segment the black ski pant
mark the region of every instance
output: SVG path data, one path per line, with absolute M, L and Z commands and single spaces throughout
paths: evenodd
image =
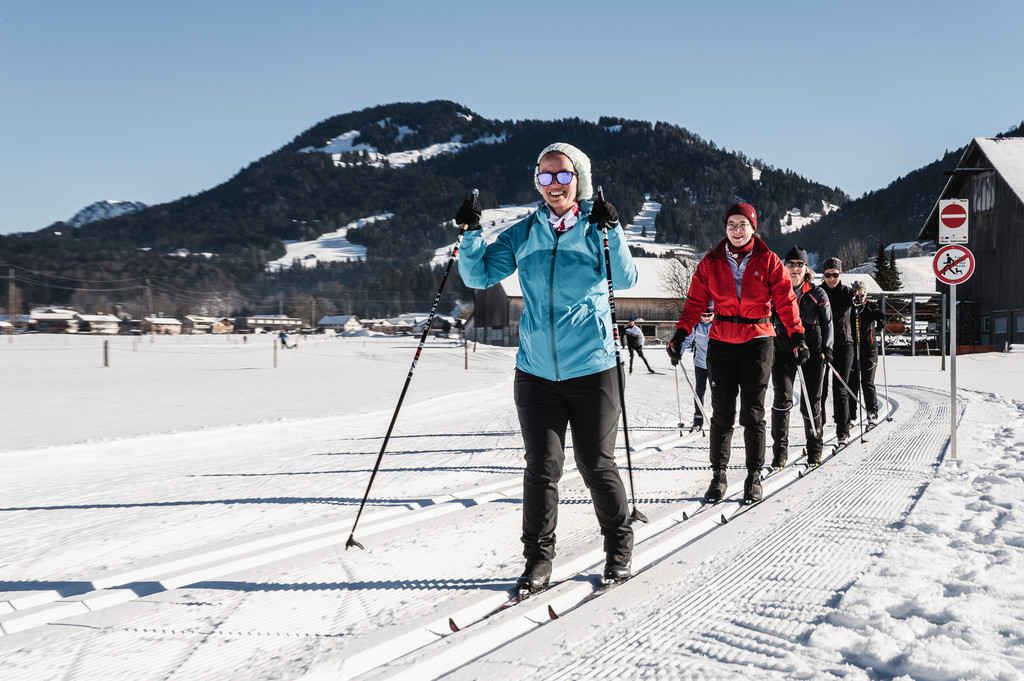
M 764 337 L 741 343 L 729 343 L 713 339 L 709 341 L 707 362 L 711 377 L 712 412 L 710 431 L 710 462 L 713 470 L 724 471 L 729 463 L 733 430 L 736 419 L 736 398 L 740 399 L 739 423 L 744 428 L 745 462 L 747 470 L 757 470 L 764 464 L 766 440 L 764 402 L 774 356 L 773 337 Z
M 851 373 L 850 387 L 855 396 L 851 400 L 850 420 L 855 421 L 858 417 L 858 400 L 856 396 L 860 391 L 862 385 L 865 408 L 868 412 L 877 411 L 877 393 L 874 379 L 877 365 L 877 349 L 873 346 L 866 348 L 861 348 L 859 354 L 855 359 L 854 369 Z
M 773 456 L 777 459 L 788 458 L 790 412 L 794 403 L 794 383 L 798 370 L 796 363 L 788 361 L 777 361 L 772 367 L 772 380 L 774 392 L 771 433 L 773 440 Z M 812 353 L 812 357 L 802 367 L 808 399 L 800 399 L 800 410 L 803 417 L 808 459 L 812 461 L 820 459 L 823 447 L 821 398 L 825 367 L 819 353 Z M 811 408 L 808 414 L 808 402 Z
M 631 346 L 628 346 L 629 356 L 629 373 L 632 373 L 634 357 L 634 353 L 638 355 L 647 367 L 648 371 L 653 371 L 649 363 L 646 359 L 644 355 L 642 346 L 638 347 Z
M 514 387 L 515 399 L 525 447 L 525 463 L 523 498 L 523 532 L 524 556 L 528 559 L 553 560 L 555 552 L 558 499 L 558 484 L 563 472 L 567 426 L 571 426 L 573 451 L 577 466 L 591 495 L 609 561 L 625 565 L 632 553 L 633 531 L 630 524 L 627 495 L 614 458 L 614 449 L 621 410 L 616 373 L 617 367 L 596 374 L 560 381 L 545 380 L 517 369 Z
M 704 420 L 701 408 L 704 404 L 704 400 L 709 374 L 708 369 L 694 366 L 695 380 L 695 403 L 694 407 L 695 411 L 693 420 L 695 425 L 703 425 Z
M 833 409 L 833 418 L 836 425 L 836 437 L 849 436 L 850 409 L 851 401 L 856 405 L 856 398 L 849 393 L 844 385 L 826 366 L 825 368 L 826 376 L 831 376 Z M 853 345 L 841 345 L 833 348 L 833 365 L 844 382 L 849 386 L 854 360 L 854 350 Z M 824 424 L 825 403 L 829 393 L 829 380 L 823 380 L 823 386 L 821 402 L 822 421 Z

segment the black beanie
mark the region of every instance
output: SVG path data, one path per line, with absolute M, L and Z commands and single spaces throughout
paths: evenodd
M 784 262 L 795 261 L 799 261 L 807 264 L 807 251 L 798 245 L 796 245 L 789 250 L 784 258 Z

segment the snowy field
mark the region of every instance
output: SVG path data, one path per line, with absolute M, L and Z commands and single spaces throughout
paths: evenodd
M 703 509 L 698 499 L 708 482 L 707 440 L 679 430 L 678 384 L 684 421 L 693 415 L 686 382 L 656 350 L 650 360 L 664 374 L 628 376 L 627 397 L 637 506 L 651 521 L 638 527 L 633 580 L 590 600 L 604 558 L 589 496 L 571 467 L 563 479 L 553 588 L 489 618 L 521 570 L 520 519 L 521 449 L 512 396 L 514 350 L 431 339 L 423 352 L 355 536 L 366 550 L 344 548 L 416 348 L 416 338 L 312 338 L 274 356 L 273 337 L 110 339 L 109 366 L 103 367 L 103 338 L 40 335 L 0 338 L 0 370 L 4 390 L 0 540 L 0 680 L 369 679 L 1023 679 L 1024 660 L 1024 351 L 958 357 L 958 458 L 949 455 L 949 376 L 936 357 L 888 357 L 877 379 L 891 417 L 809 475 L 799 476 L 802 428 L 793 427 L 790 467 L 765 478 L 765 502 L 741 512 L 742 454 L 737 433 L 729 500 Z

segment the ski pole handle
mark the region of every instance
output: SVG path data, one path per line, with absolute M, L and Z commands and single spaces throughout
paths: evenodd
M 472 208 L 475 212 L 477 208 L 477 203 L 479 194 L 479 190 L 477 188 L 473 188 L 470 199 Z M 463 223 L 458 225 L 461 233 L 465 233 L 469 229 L 469 225 L 467 223 Z

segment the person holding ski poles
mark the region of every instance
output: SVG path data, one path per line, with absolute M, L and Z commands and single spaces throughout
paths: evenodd
M 764 401 L 774 356 L 773 337 L 775 333 L 770 316 L 773 302 L 795 347 L 794 352 L 805 358 L 808 354 L 794 293 L 782 262 L 756 235 L 757 219 L 755 208 L 746 203 L 738 203 L 727 210 L 724 222 L 726 237 L 702 259 L 692 277 L 687 299 L 667 351 L 674 365 L 680 361 L 682 345 L 710 303 L 714 302 L 715 320 L 711 328 L 707 361 L 713 378 L 711 386 L 712 412 L 709 443 L 712 480 L 704 498 L 710 502 L 721 501 L 728 487 L 726 470 L 730 459 L 732 434 L 736 417 L 736 397 L 740 399 L 739 421 L 744 430 L 747 475 L 744 487 L 744 501 L 751 503 L 761 500 L 760 470 L 764 463 L 766 443 Z
M 690 432 L 697 432 L 703 429 L 704 422 L 702 410 L 709 374 L 707 363 L 707 352 L 711 326 L 714 319 L 714 310 L 712 302 L 705 311 L 701 313 L 700 321 L 683 342 L 681 349 L 684 353 L 687 349 L 692 348 L 694 357 L 695 388 L 695 409 L 693 423 Z
M 854 370 L 851 375 L 850 388 L 856 397 L 863 385 L 864 406 L 869 423 L 873 423 L 877 420 L 878 412 L 877 395 L 874 379 L 877 363 L 878 350 L 875 341 L 874 331 L 883 329 L 884 319 L 879 309 L 872 303 L 867 301 L 865 286 L 861 281 L 855 281 L 851 287 L 853 291 L 852 326 L 855 344 Z M 857 419 L 857 401 L 855 396 L 851 414 L 851 422 Z
M 617 381 L 617 355 L 611 317 L 601 224 L 608 224 L 612 278 L 615 289 L 634 287 L 639 277 L 613 205 L 603 200 L 592 201 L 591 161 L 580 149 L 562 142 L 545 147 L 536 161 L 534 183 L 544 200 L 531 215 L 502 232 L 489 246 L 479 231 L 480 213 L 469 200 L 461 206 L 455 222 L 470 225 L 463 242 L 458 268 L 467 287 L 486 289 L 517 271 L 524 298 L 516 363 L 514 394 L 525 447 L 522 538 L 526 568 L 517 582 L 518 589 L 534 592 L 548 585 L 555 555 L 558 485 L 563 470 L 567 424 L 571 426 L 575 460 L 592 497 L 606 552 L 605 580 L 620 581 L 630 575 L 633 534 L 625 489 L 613 456 L 621 407 Z
M 826 365 L 826 376 L 831 375 L 832 379 L 833 407 L 833 414 L 838 445 L 845 445 L 849 440 L 851 406 L 856 406 L 856 397 L 849 394 L 843 383 L 849 384 L 854 361 L 853 334 L 851 324 L 851 311 L 853 303 L 853 290 L 841 282 L 842 261 L 835 257 L 830 257 L 823 262 L 823 288 L 828 296 L 832 314 L 834 334 L 832 366 L 836 373 L 831 373 Z M 825 405 L 828 394 L 829 381 L 825 378 L 821 400 L 822 423 L 824 423 Z
M 784 468 L 788 458 L 788 439 L 790 414 L 793 404 L 794 382 L 799 369 L 805 397 L 800 400 L 800 409 L 804 422 L 807 464 L 813 466 L 820 465 L 823 446 L 821 401 L 822 386 L 827 366 L 833 359 L 833 318 L 828 296 L 821 287 L 813 283 L 813 273 L 807 265 L 807 253 L 801 246 L 795 246 L 787 252 L 784 263 L 797 301 L 805 341 L 809 354 L 805 361 L 801 363 L 799 353 L 795 353 L 795 345 L 777 314 L 772 313 L 776 331 L 775 342 L 776 354 L 772 369 L 772 380 L 774 391 L 772 410 L 773 468 Z
M 651 367 L 643 353 L 643 347 L 645 339 L 642 330 L 635 325 L 635 319 L 630 319 L 625 327 L 622 339 L 623 346 L 628 348 L 629 354 L 629 366 L 628 373 L 632 375 L 634 356 L 634 352 L 638 355 L 647 367 L 649 373 L 656 373 Z

